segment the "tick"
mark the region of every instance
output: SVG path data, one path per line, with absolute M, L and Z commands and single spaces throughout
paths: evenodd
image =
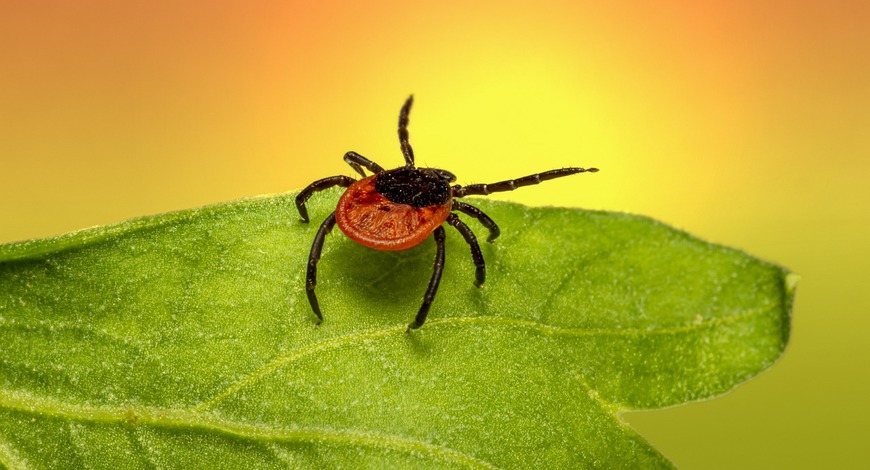
M 417 168 L 407 129 L 413 96 L 409 96 L 401 109 L 398 124 L 398 134 L 405 165 L 394 169 L 386 170 L 376 163 L 353 151 L 347 152 L 343 160 L 363 178 L 356 180 L 347 176 L 332 176 L 315 181 L 300 192 L 295 202 L 303 223 L 309 223 L 309 218 L 305 202 L 316 192 L 335 186 L 347 187 L 340 198 L 335 211 L 326 218 L 316 233 L 307 264 L 306 290 L 309 302 L 320 323 L 324 319 L 315 293 L 317 278 L 317 266 L 326 236 L 336 224 L 347 237 L 367 247 L 379 250 L 398 251 L 412 248 L 432 235 L 436 244 L 436 254 L 432 275 L 421 306 L 413 322 L 409 324 L 406 333 L 423 325 L 439 286 L 445 259 L 445 222 L 457 229 L 470 247 L 472 260 L 476 268 L 475 287 L 481 287 L 485 281 L 486 273 L 484 258 L 474 233 L 453 211 L 461 212 L 477 220 L 489 231 L 488 242 L 492 242 L 501 234 L 498 225 L 481 210 L 456 199 L 472 195 L 485 195 L 512 190 L 544 181 L 584 172 L 597 172 L 596 167 L 587 169 L 576 167 L 556 169 L 491 184 L 451 185 L 457 177 L 447 170 L 432 168 Z M 373 174 L 366 176 L 365 169 Z

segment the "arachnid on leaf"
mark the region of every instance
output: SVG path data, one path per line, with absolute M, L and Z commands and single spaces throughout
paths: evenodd
M 507 191 L 553 179 L 584 172 L 598 172 L 597 168 L 586 169 L 577 167 L 556 169 L 491 184 L 451 185 L 457 177 L 447 170 L 433 168 L 417 168 L 407 129 L 409 114 L 414 99 L 411 95 L 400 110 L 398 133 L 405 166 L 386 171 L 376 163 L 353 151 L 347 152 L 343 159 L 363 178 L 358 181 L 346 176 L 334 176 L 317 180 L 301 191 L 296 199 L 296 205 L 303 222 L 308 223 L 309 219 L 305 203 L 314 192 L 337 186 L 349 188 L 342 194 L 335 211 L 326 218 L 316 234 L 307 265 L 306 292 L 312 309 L 317 316 L 319 325 L 323 318 L 315 292 L 318 264 L 325 238 L 335 224 L 351 239 L 365 246 L 379 250 L 394 251 L 405 250 L 416 246 L 432 234 L 437 247 L 432 276 L 415 319 L 407 328 L 406 332 L 423 326 L 439 286 L 445 259 L 445 232 L 442 225 L 445 221 L 457 229 L 470 247 L 473 261 L 476 269 L 474 286 L 481 287 L 486 279 L 485 262 L 475 235 L 452 211 L 458 211 L 477 219 L 490 231 L 487 242 L 493 242 L 500 234 L 499 228 L 492 218 L 476 207 L 455 199 L 470 195 L 487 195 L 497 192 Z M 367 177 L 364 168 L 374 173 Z

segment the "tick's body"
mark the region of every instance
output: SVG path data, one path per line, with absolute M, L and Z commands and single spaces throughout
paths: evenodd
M 335 213 L 337 225 L 350 238 L 366 246 L 381 250 L 396 251 L 411 248 L 419 244 L 447 219 L 451 211 L 452 196 L 450 185 L 428 169 L 414 169 L 400 168 L 372 175 L 351 184 L 340 199 Z
M 475 234 L 451 211 L 459 211 L 479 220 L 491 232 L 487 241 L 492 242 L 499 234 L 499 228 L 491 218 L 475 207 L 456 200 L 467 195 L 487 195 L 494 192 L 509 191 L 551 179 L 583 172 L 597 172 L 595 168 L 563 168 L 491 184 L 478 184 L 466 186 L 451 185 L 457 178 L 447 170 L 414 167 L 414 155 L 408 140 L 407 123 L 413 97 L 409 97 L 400 113 L 398 134 L 406 165 L 389 171 L 353 151 L 345 154 L 344 160 L 364 178 L 358 181 L 346 176 L 333 176 L 316 181 L 300 192 L 296 199 L 296 204 L 303 221 L 309 222 L 305 202 L 313 193 L 336 185 L 348 188 L 340 198 L 335 212 L 326 218 L 315 237 L 308 263 L 306 288 L 311 307 L 321 322 L 322 316 L 314 291 L 316 284 L 316 270 L 325 236 L 336 224 L 348 237 L 365 246 L 379 250 L 396 251 L 412 248 L 433 234 L 437 249 L 432 278 L 414 322 L 409 325 L 408 330 L 419 327 L 424 323 L 439 284 L 444 261 L 444 230 L 442 225 L 445 221 L 457 229 L 469 245 L 476 270 L 475 286 L 480 287 L 485 282 L 485 264 Z M 364 167 L 374 174 L 365 175 Z

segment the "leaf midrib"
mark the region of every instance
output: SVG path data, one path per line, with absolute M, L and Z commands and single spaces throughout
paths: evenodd
M 481 325 L 505 327 L 524 327 L 547 336 L 577 337 L 590 336 L 647 336 L 688 333 L 702 329 L 725 325 L 772 311 L 779 305 L 773 303 L 750 311 L 689 324 L 664 328 L 643 329 L 639 328 L 611 329 L 599 328 L 566 328 L 544 324 L 538 321 L 492 316 L 456 317 L 434 320 L 427 323 L 426 328 L 431 329 L 441 326 Z M 357 332 L 350 334 L 312 343 L 277 357 L 268 363 L 238 379 L 212 398 L 194 407 L 195 411 L 203 411 L 211 408 L 250 384 L 254 383 L 271 372 L 310 354 L 336 348 L 362 340 L 382 338 L 391 333 L 400 334 L 407 327 L 403 324 L 383 328 Z

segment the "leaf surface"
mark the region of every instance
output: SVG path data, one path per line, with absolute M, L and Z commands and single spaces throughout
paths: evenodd
M 405 335 L 430 278 L 435 249 L 431 238 L 408 252 L 379 252 L 350 242 L 337 228 L 327 239 L 319 269 L 317 291 L 326 320 L 317 329 L 304 290 L 305 266 L 317 224 L 333 209 L 338 192 L 328 191 L 310 201 L 311 225 L 299 223 L 291 194 L 251 199 L 130 221 L 53 238 L 0 246 L 0 462 L 11 468 L 180 468 L 391 467 L 448 468 L 671 467 L 669 461 L 619 419 L 622 411 L 663 407 L 720 395 L 769 367 L 781 354 L 788 340 L 795 276 L 741 252 L 707 243 L 645 217 L 559 208 L 538 208 L 481 200 L 472 201 L 501 225 L 502 235 L 494 244 L 481 243 L 489 277 L 481 290 L 473 287 L 474 269 L 465 240 L 448 226 L 445 274 L 426 325 Z M 473 220 L 466 220 L 483 241 L 487 232 Z

